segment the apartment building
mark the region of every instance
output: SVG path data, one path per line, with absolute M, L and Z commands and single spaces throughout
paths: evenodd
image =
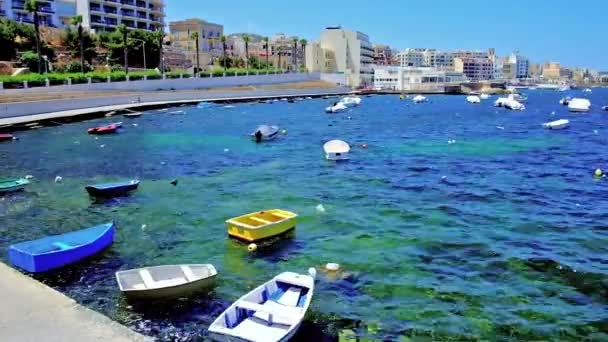
M 25 10 L 25 4 L 26 0 L 0 0 L 0 17 L 5 17 L 17 21 L 17 22 L 33 24 L 33 14 L 31 14 Z M 39 19 L 39 23 L 41 26 L 56 27 L 61 27 L 60 22 L 58 18 L 56 5 L 58 1 L 52 0 L 40 1 L 38 15 Z
M 562 69 L 560 63 L 554 62 L 546 62 L 544 65 L 542 75 L 544 79 L 551 80 L 557 80 L 561 78 L 562 74 L 561 75 Z
M 319 41 L 310 43 L 306 50 L 306 66 L 309 71 L 319 71 L 325 73 L 336 73 L 346 75 L 346 85 L 354 88 L 363 87 L 372 87 L 374 71 L 372 67 L 374 51 L 368 35 L 363 33 L 344 29 L 341 27 L 328 27 L 321 34 Z
M 509 57 L 508 63 L 512 65 L 512 69 L 514 70 L 513 74 L 514 78 L 520 79 L 529 77 L 529 60 L 525 57 L 520 54 L 517 51 L 512 53 Z
M 83 16 L 83 27 L 89 30 L 97 32 L 104 31 L 113 31 L 117 26 L 122 24 L 130 28 L 151 31 L 162 29 L 164 27 L 165 9 L 165 4 L 164 0 L 74 0 L 76 3 L 76 14 Z
M 390 46 L 386 45 L 378 44 L 379 45 L 374 45 L 374 64 L 377 65 L 392 65 L 393 63 L 393 52 Z
M 487 80 L 491 80 L 494 75 L 494 67 L 492 62 L 490 58 L 470 57 L 462 56 L 464 57 L 456 57 L 454 60 L 454 71 L 463 73 L 470 80 L 475 82 L 480 81 Z

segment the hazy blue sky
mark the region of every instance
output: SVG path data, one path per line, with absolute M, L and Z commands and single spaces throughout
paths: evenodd
M 247 32 L 269 35 L 281 32 L 314 40 L 325 26 L 337 25 L 367 33 L 374 43 L 384 43 L 400 50 L 409 47 L 431 47 L 445 49 L 455 49 L 459 48 L 480 50 L 495 47 L 500 55 L 508 54 L 516 48 L 536 62 L 548 60 L 557 61 L 568 66 L 585 66 L 608 71 L 608 0 L 510 0 L 504 1 L 470 0 L 461 1 L 447 0 L 377 0 L 373 1 L 313 0 L 296 1 L 284 0 L 167 0 L 167 21 L 196 17 L 223 24 L 226 33 Z

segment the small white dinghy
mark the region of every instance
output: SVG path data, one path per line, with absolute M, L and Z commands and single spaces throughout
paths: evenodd
M 291 272 L 284 272 L 240 298 L 218 317 L 209 328 L 209 335 L 212 340 L 221 342 L 240 341 L 262 342 L 287 341 L 294 336 L 300 326 L 309 307 L 314 293 L 314 279 L 316 275 L 316 269 L 311 268 L 308 276 Z
M 361 105 L 362 100 L 360 97 L 354 96 L 346 96 L 340 100 L 340 104 L 341 103 L 347 107 L 351 107 L 358 106 L 360 103 Z
M 480 99 L 482 100 L 486 100 L 490 98 L 490 95 L 485 93 L 483 93 L 480 95 Z
M 503 107 L 507 109 L 514 110 L 524 110 L 525 106 L 521 103 L 517 101 L 510 98 L 506 98 L 502 97 L 502 98 L 497 99 L 494 104 L 494 106 L 499 107 Z
M 346 111 L 349 108 L 340 102 L 336 102 L 335 104 L 326 108 L 325 111 L 328 113 L 337 113 Z
M 424 103 L 428 101 L 426 97 L 421 95 L 418 95 L 413 98 L 413 102 L 417 104 L 422 103 Z
M 578 98 L 574 98 L 568 103 L 568 108 L 570 112 L 587 112 L 589 111 L 591 106 L 591 102 L 587 99 Z
M 481 98 L 478 96 L 468 96 L 466 99 L 468 103 L 474 104 L 478 104 L 481 103 Z
M 564 129 L 568 127 L 569 127 L 570 121 L 565 119 L 561 119 L 556 121 L 545 123 L 544 122 L 543 127 L 547 129 L 556 130 Z
M 340 140 L 333 140 L 324 144 L 323 148 L 326 154 L 326 159 L 328 160 L 335 161 L 348 160 L 349 158 L 350 147 L 348 143 Z
M 275 139 L 278 136 L 279 132 L 279 127 L 277 126 L 263 125 L 259 125 L 251 134 L 252 139 L 257 142 L 268 141 Z
M 148 267 L 137 269 L 116 272 L 115 276 L 120 289 L 128 298 L 151 299 L 167 299 L 185 296 L 198 292 L 202 292 L 211 290 L 215 283 L 217 272 L 214 266 L 210 264 L 194 264 L 190 265 L 172 265 Z

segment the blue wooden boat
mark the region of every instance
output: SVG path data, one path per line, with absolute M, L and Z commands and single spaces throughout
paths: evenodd
M 94 255 L 100 252 L 112 244 L 114 237 L 115 227 L 115 223 L 109 223 L 90 228 L 64 234 L 42 238 L 42 239 L 18 243 L 10 246 L 8 254 L 11 264 L 24 270 L 29 272 L 36 273 L 44 272 L 75 263 L 81 260 Z
M 86 186 L 85 188 L 90 195 L 96 197 L 107 197 L 124 196 L 138 188 L 140 182 L 136 180 L 130 180 L 132 181 L 122 182 L 101 184 Z

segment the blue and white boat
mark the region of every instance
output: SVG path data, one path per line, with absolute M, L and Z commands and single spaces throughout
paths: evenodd
M 130 180 L 132 181 L 122 182 L 91 185 L 84 187 L 90 195 L 96 197 L 107 197 L 124 196 L 138 188 L 140 182 L 137 180 Z
M 287 341 L 294 336 L 300 326 L 309 307 L 314 293 L 314 280 L 316 273 L 315 269 L 311 268 L 308 275 L 286 272 L 280 274 L 242 297 L 233 304 L 214 321 L 209 328 L 210 338 L 215 341 L 227 342 L 232 341 L 262 341 L 266 342 L 279 341 Z
M 114 222 L 105 224 L 86 229 L 54 236 L 51 236 L 36 240 L 18 243 L 10 246 L 8 254 L 11 264 L 24 270 L 33 273 L 39 273 L 52 270 L 75 263 L 100 252 L 112 244 L 114 239 L 115 227 Z

